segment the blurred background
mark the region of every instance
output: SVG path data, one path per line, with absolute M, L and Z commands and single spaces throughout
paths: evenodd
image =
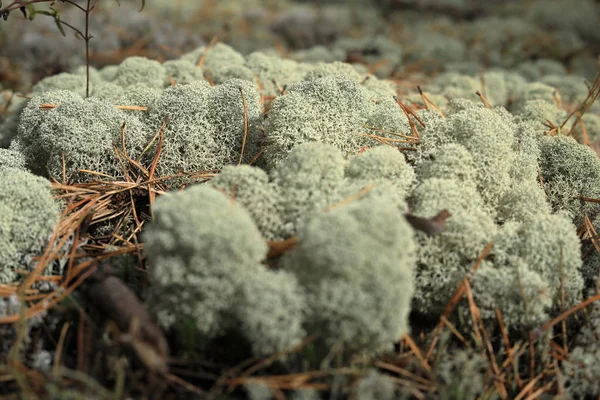
M 357 0 L 346 1 L 233 0 L 148 0 L 140 13 L 141 0 L 100 0 L 90 16 L 91 48 L 91 66 L 98 67 L 120 63 L 124 58 L 134 55 L 144 56 L 161 61 L 173 59 L 215 40 L 228 44 L 243 55 L 258 51 L 277 53 L 284 57 L 306 62 L 345 61 L 361 65 L 379 77 L 397 80 L 409 79 L 415 82 L 442 72 L 453 71 L 472 75 L 490 68 L 517 69 L 528 78 L 535 80 L 540 68 L 531 66 L 536 63 L 551 68 L 563 68 L 570 73 L 592 78 L 598 66 L 597 58 L 600 48 L 599 3 L 593 0 L 530 0 L 526 1 L 456 0 Z M 0 23 L 0 81 L 3 89 L 26 91 L 42 77 L 75 70 L 85 63 L 84 42 L 67 29 L 63 38 L 51 17 L 38 15 L 30 22 L 17 10 Z M 60 11 L 62 20 L 83 30 L 85 20 L 81 10 L 58 1 L 54 7 Z

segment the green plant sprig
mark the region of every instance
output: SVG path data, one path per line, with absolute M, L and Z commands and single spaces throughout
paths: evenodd
M 63 27 L 67 27 L 73 31 L 78 39 L 83 39 L 85 43 L 86 77 L 86 97 L 89 97 L 89 88 L 90 74 L 89 76 L 90 61 L 89 42 L 93 37 L 89 32 L 89 17 L 91 12 L 96 6 L 100 0 L 86 0 L 85 5 L 81 5 L 73 0 L 15 0 L 6 7 L 2 7 L 2 0 L 0 0 L 0 16 L 6 21 L 10 13 L 16 10 L 20 10 L 25 18 L 29 20 L 33 20 L 37 14 L 49 16 L 53 18 L 58 29 L 63 36 L 67 36 Z M 83 30 L 61 19 L 60 11 L 53 7 L 58 2 L 70 4 L 83 12 L 85 16 L 85 24 Z M 49 3 L 49 10 L 44 10 L 36 9 L 35 5 L 40 3 Z M 139 11 L 142 11 L 145 5 L 145 0 L 141 0 L 141 7 Z M 120 1 L 116 0 L 119 5 Z

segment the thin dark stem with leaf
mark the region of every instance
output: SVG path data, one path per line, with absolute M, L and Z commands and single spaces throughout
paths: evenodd
M 85 13 L 85 25 L 84 32 L 67 23 L 60 21 L 58 21 L 76 32 L 85 42 L 86 73 L 86 98 L 89 97 L 89 86 L 90 76 L 89 72 L 90 68 L 90 59 L 89 42 L 93 37 L 89 32 L 89 16 L 91 12 L 95 7 L 97 3 L 97 0 L 93 5 L 91 0 L 87 0 L 85 8 L 71 0 L 61 0 L 61 1 L 72 5 L 78 8 Z
M 2 8 L 0 8 L 0 15 L 4 16 L 8 16 L 9 13 L 24 7 L 38 3 L 47 3 L 50 1 L 48 0 L 30 0 L 26 1 L 22 0 L 15 0 L 7 6 Z
M 63 27 L 64 25 L 76 33 L 81 38 L 85 41 L 86 78 L 86 98 L 89 97 L 90 75 L 90 53 L 89 42 L 93 37 L 89 32 L 89 18 L 91 11 L 98 5 L 99 0 L 86 0 L 85 8 L 74 0 L 15 0 L 6 7 L 2 7 L 2 1 L 0 0 L 0 17 L 6 20 L 12 11 L 19 10 L 23 13 L 24 17 L 31 20 L 38 14 L 46 15 L 54 18 L 56 24 L 64 37 L 65 33 Z M 83 31 L 71 24 L 61 20 L 59 11 L 53 7 L 56 1 L 69 4 L 77 8 L 85 14 L 85 26 Z M 37 10 L 33 5 L 38 3 L 50 3 L 50 10 Z M 145 0 L 141 1 L 142 6 L 140 11 L 144 8 Z
M 89 34 L 89 14 L 91 10 L 90 5 L 90 0 L 87 0 L 86 10 L 85 25 L 85 33 L 86 55 L 86 98 L 89 97 L 89 83 L 90 77 L 89 70 L 90 66 L 89 47 L 89 40 L 92 38 Z

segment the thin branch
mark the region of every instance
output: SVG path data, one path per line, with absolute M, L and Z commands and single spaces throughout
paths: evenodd
M 49 0 L 31 0 L 27 1 L 19 0 L 14 1 L 14 2 L 3 8 L 0 8 L 0 15 L 7 15 L 11 12 L 26 6 L 38 3 L 46 3 L 51 1 Z M 5 19 L 7 18 L 6 16 Z

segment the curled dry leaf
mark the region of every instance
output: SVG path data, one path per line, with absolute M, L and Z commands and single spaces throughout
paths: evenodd
M 267 259 L 271 259 L 279 257 L 296 246 L 298 239 L 297 237 L 293 237 L 288 239 L 280 241 L 268 242 L 269 247 L 269 251 L 267 255 Z
M 430 219 L 418 217 L 411 214 L 404 214 L 405 218 L 414 229 L 421 231 L 425 233 L 429 236 L 434 236 L 440 233 L 444 229 L 445 220 L 452 215 L 445 209 L 440 211 L 437 215 Z
M 131 289 L 117 277 L 112 275 L 111 268 L 107 263 L 103 263 L 89 279 L 89 283 L 86 294 L 99 309 L 111 320 L 115 322 L 122 334 L 120 338 L 121 342 L 131 347 L 149 370 L 159 373 L 166 373 L 168 369 L 168 344 L 162 331 L 152 320 L 146 309 Z

